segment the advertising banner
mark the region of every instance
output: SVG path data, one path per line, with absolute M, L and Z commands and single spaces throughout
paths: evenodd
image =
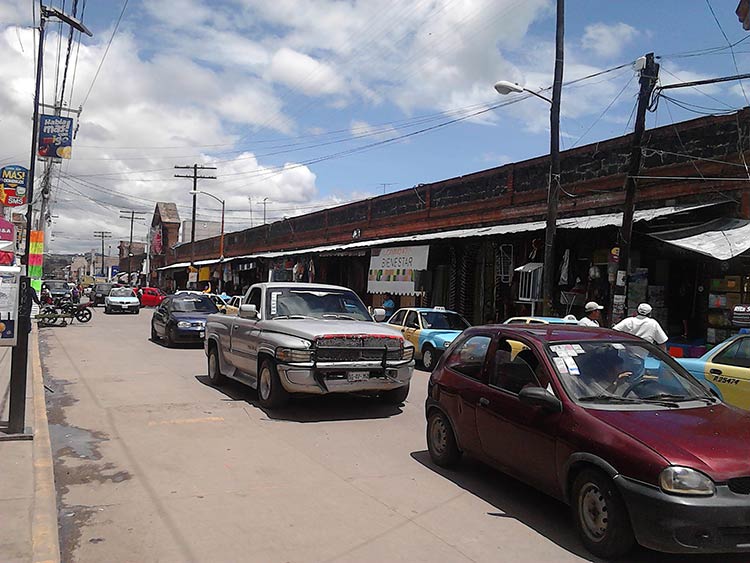
M 158 225 L 151 229 L 150 244 L 150 253 L 152 256 L 159 255 L 163 254 L 163 245 L 162 226 Z
M 17 342 L 18 308 L 18 296 L 20 280 L 20 268 L 10 266 L 0 266 L 0 346 L 15 346 Z
M 51 115 L 41 115 L 40 120 L 38 147 L 38 155 L 41 157 L 59 158 L 70 159 L 72 151 L 73 124 L 73 118 Z
M 5 206 L 12 207 L 26 204 L 26 193 L 28 182 L 28 169 L 19 165 L 9 165 L 0 169 L 0 202 Z
M 414 246 L 376 249 L 372 250 L 368 279 L 368 293 L 389 293 L 401 295 L 415 294 L 419 291 L 415 286 L 416 276 L 415 272 L 427 269 L 429 250 L 429 246 Z
M 42 279 L 43 269 L 44 231 L 31 231 L 29 243 L 28 270 L 28 276 L 37 279 Z

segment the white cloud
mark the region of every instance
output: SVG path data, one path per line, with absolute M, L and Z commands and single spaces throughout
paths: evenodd
M 317 96 L 329 94 L 340 94 L 345 93 L 346 89 L 343 79 L 331 67 L 303 53 L 284 47 L 277 51 L 271 59 L 267 75 L 270 79 L 294 88 L 306 94 Z
M 583 48 L 592 52 L 596 55 L 603 58 L 611 58 L 620 54 L 625 46 L 638 36 L 639 32 L 633 27 L 622 22 L 614 24 L 607 24 L 599 22 L 586 26 L 581 42 Z
M 390 125 L 382 126 L 374 126 L 363 120 L 352 120 L 350 126 L 350 134 L 356 138 L 368 138 L 370 141 L 375 140 L 384 140 L 391 139 L 399 135 L 398 129 Z

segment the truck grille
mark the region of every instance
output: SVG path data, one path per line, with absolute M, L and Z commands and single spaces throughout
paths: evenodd
M 368 361 L 382 361 L 384 352 L 388 360 L 400 360 L 403 353 L 403 340 L 396 336 L 385 335 L 381 336 L 365 335 L 333 335 L 317 338 L 315 348 L 315 359 L 319 362 L 345 362 Z
M 750 494 L 750 477 L 741 477 L 728 480 L 728 485 L 730 490 L 738 494 Z

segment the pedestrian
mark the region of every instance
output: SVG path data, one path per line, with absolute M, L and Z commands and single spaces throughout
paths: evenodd
M 614 326 L 614 329 L 637 336 L 649 342 L 657 345 L 665 351 L 668 337 L 657 320 L 651 318 L 652 308 L 648 303 L 640 303 L 637 309 L 637 316 L 625 318 Z
M 601 318 L 601 311 L 605 308 L 596 302 L 592 301 L 586 303 L 584 308 L 585 314 L 578 322 L 579 326 L 592 327 L 600 327 L 599 321 Z
M 392 316 L 395 311 L 396 306 L 390 293 L 386 292 L 384 295 L 383 307 L 386 312 L 386 318 L 388 319 Z

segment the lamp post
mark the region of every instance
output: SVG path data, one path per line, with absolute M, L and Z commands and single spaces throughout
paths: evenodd
M 267 202 L 269 198 L 267 197 L 266 196 L 263 200 L 263 223 L 265 226 L 266 222 L 266 208 Z
M 30 161 L 27 192 L 26 229 L 24 260 L 27 270 L 21 277 L 19 286 L 18 299 L 17 343 L 12 352 L 9 392 L 9 416 L 7 434 L 23 434 L 25 421 L 26 386 L 28 359 L 28 335 L 31 329 L 31 306 L 28 293 L 30 283 L 28 271 L 32 225 L 32 204 L 34 200 L 34 179 L 36 159 L 39 117 L 39 102 L 43 62 L 45 25 L 47 19 L 56 19 L 89 36 L 93 36 L 83 23 L 56 8 L 40 5 L 39 35 L 35 87 L 33 102 L 33 118 L 31 140 Z
M 220 238 L 219 257 L 220 263 L 224 258 L 224 233 L 225 211 L 225 200 L 221 199 L 218 197 L 208 192 L 204 191 L 197 190 L 193 190 L 189 193 L 195 197 L 200 193 L 207 196 L 212 198 L 217 201 L 221 204 L 221 231 Z
M 555 240 L 560 188 L 560 137 L 559 133 L 560 121 L 560 107 L 563 73 L 564 51 L 564 0 L 557 0 L 556 31 L 556 48 L 553 89 L 551 99 L 513 83 L 506 81 L 499 81 L 494 86 L 495 90 L 502 95 L 526 92 L 545 101 L 550 104 L 550 171 L 549 175 L 543 268 L 543 313 L 548 316 L 552 314 L 552 308 L 554 277 Z

